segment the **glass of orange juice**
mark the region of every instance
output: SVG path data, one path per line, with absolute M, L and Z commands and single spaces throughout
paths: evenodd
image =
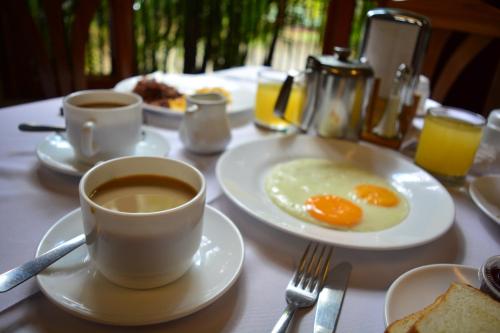
M 444 107 L 438 107 L 429 109 L 424 121 L 424 125 L 422 130 L 417 148 L 415 159 L 415 163 L 431 173 L 447 185 L 459 185 L 463 184 L 465 177 L 473 163 L 475 154 L 480 144 L 482 133 L 482 129 L 485 123 L 485 119 L 481 115 L 462 110 Z
M 290 128 L 292 123 L 298 123 L 298 118 L 301 111 L 304 98 L 304 92 L 303 85 L 300 81 L 294 82 L 285 112 L 286 121 L 274 114 L 274 107 L 282 85 L 286 78 L 286 73 L 269 68 L 259 71 L 258 76 L 258 84 L 256 96 L 255 115 L 255 123 L 260 127 L 271 130 L 284 131 Z

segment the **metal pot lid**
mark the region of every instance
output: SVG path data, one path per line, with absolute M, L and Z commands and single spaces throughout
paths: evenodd
M 373 76 L 373 71 L 370 65 L 366 62 L 362 62 L 358 60 L 348 60 L 351 52 L 350 48 L 334 47 L 334 55 L 328 55 L 310 56 L 309 62 L 313 60 L 315 69 L 320 69 L 337 76 L 350 77 L 356 77 L 360 76 L 365 77 Z

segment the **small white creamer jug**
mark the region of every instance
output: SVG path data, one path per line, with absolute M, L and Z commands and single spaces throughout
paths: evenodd
M 216 93 L 209 93 L 205 94 L 195 94 L 187 97 L 187 105 L 185 113 L 179 129 L 180 138 L 186 149 L 192 152 L 202 154 L 208 154 L 217 153 L 223 151 L 231 139 L 231 132 L 226 111 L 226 106 L 227 102 L 224 96 Z

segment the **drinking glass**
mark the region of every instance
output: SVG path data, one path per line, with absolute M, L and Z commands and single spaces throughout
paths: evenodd
M 459 185 L 463 184 L 465 177 L 473 163 L 475 155 L 480 143 L 482 134 L 482 129 L 485 123 L 485 119 L 481 115 L 462 110 L 444 107 L 438 107 L 429 109 L 424 121 L 424 125 L 420 137 L 415 158 L 415 163 L 429 172 L 448 185 Z
M 256 95 L 255 116 L 255 123 L 260 127 L 271 130 L 284 131 L 290 128 L 290 123 L 296 123 L 301 110 L 304 98 L 304 91 L 300 82 L 294 83 L 285 112 L 285 116 L 290 122 L 284 120 L 274 114 L 274 107 L 282 85 L 286 78 L 287 73 L 271 69 L 263 69 L 258 74 L 258 86 Z

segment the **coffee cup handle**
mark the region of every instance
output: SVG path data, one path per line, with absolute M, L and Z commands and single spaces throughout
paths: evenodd
M 83 154 L 87 157 L 91 157 L 97 153 L 97 151 L 94 147 L 93 141 L 94 143 L 93 135 L 94 137 L 95 123 L 92 121 L 86 121 L 82 126 L 82 131 L 81 150 Z

